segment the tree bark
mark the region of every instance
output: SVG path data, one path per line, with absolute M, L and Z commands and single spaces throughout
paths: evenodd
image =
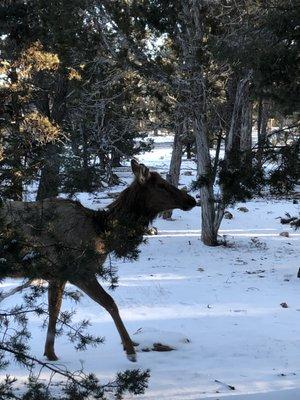
M 239 124 L 239 117 L 241 110 L 244 98 L 245 98 L 245 94 L 249 88 L 249 82 L 253 73 L 250 70 L 244 78 L 239 80 L 236 91 L 234 105 L 232 113 L 230 127 L 227 140 L 226 147 L 225 157 L 230 153 L 233 148 L 235 148 L 240 135 Z
M 218 244 L 217 237 L 218 233 L 218 229 L 216 229 L 215 222 L 215 215 L 214 198 L 213 189 L 212 185 L 206 185 L 201 188 L 200 194 L 201 204 L 201 218 L 202 224 L 201 235 L 201 239 L 204 244 L 210 246 L 215 246 Z
M 58 197 L 60 180 L 59 175 L 61 160 L 61 145 L 54 143 L 50 143 L 45 146 L 44 157 L 44 165 L 41 171 L 41 175 L 36 199 L 41 200 L 50 197 Z M 60 74 L 57 81 L 56 91 L 53 100 L 53 105 L 51 111 L 51 120 L 57 124 L 61 125 L 66 114 L 66 100 L 68 83 L 67 76 Z
M 183 127 L 184 123 L 178 125 L 175 130 L 174 140 L 169 172 L 166 179 L 168 182 L 177 187 L 178 187 L 179 181 L 182 156 L 183 145 L 182 141 Z M 163 218 L 166 219 L 171 218 L 172 215 L 172 211 L 167 211 L 163 213 Z
M 14 200 L 22 200 L 23 194 L 23 183 L 22 160 L 19 152 L 18 151 L 18 147 L 14 147 L 14 151 L 11 155 L 12 159 L 11 162 L 11 189 L 10 187 L 11 198 Z M 15 136 L 15 141 L 17 142 L 17 138 L 21 137 L 20 132 L 20 122 L 22 118 L 21 115 L 22 113 L 18 91 L 15 92 L 13 91 L 11 96 L 12 100 L 12 104 L 13 114 L 15 118 L 13 130 L 14 130 L 13 136 Z M 18 75 L 15 69 L 13 69 L 10 75 L 11 82 L 16 85 L 18 84 Z
M 83 189 L 88 192 L 92 190 L 93 185 L 90 167 L 90 160 L 88 148 L 88 139 L 85 126 L 81 123 L 79 127 L 80 131 L 81 131 L 82 141 L 82 152 L 83 170 L 82 172 L 84 179 L 85 182 L 83 186 Z
M 192 147 L 191 143 L 187 143 L 186 148 L 186 152 L 187 158 L 189 161 L 192 157 L 191 148 Z
M 240 148 L 242 152 L 248 152 L 251 150 L 252 144 L 252 103 L 250 100 L 250 95 L 249 84 L 248 86 L 245 90 L 245 93 L 242 107 L 241 122 L 241 131 L 240 144 Z
M 261 166 L 262 162 L 262 158 L 265 145 L 266 145 L 267 137 L 267 132 L 268 134 L 267 128 L 269 116 L 270 107 L 270 103 L 268 100 L 264 99 L 260 101 L 259 114 L 259 118 L 260 124 L 259 122 L 258 137 L 258 146 L 257 157 L 256 155 L 258 166 Z
M 261 124 L 262 108 L 262 98 L 260 98 L 258 104 L 258 109 L 257 126 L 257 141 L 260 136 L 261 128 Z
M 251 148 L 252 120 L 251 105 L 249 97 L 250 91 L 250 82 L 252 74 L 252 71 L 248 71 L 244 78 L 240 79 L 236 87 L 235 96 L 232 92 L 232 97 L 234 96 L 230 125 L 227 138 L 224 161 L 229 164 L 232 150 L 250 150 Z M 222 198 L 222 185 L 220 188 L 221 193 L 220 200 L 215 207 L 213 230 L 217 236 L 218 231 L 224 215 L 226 205 Z M 228 99 L 230 103 L 233 99 Z M 214 169 L 214 179 L 216 172 Z
M 49 197 L 58 197 L 58 191 L 60 180 L 59 181 L 60 158 L 60 150 L 56 144 L 51 143 L 46 145 L 45 154 L 44 165 L 42 171 L 37 193 L 36 200 L 42 200 Z
M 201 235 L 201 239 L 204 244 L 210 246 L 217 246 L 217 235 L 218 231 L 215 227 L 215 207 L 211 166 L 211 159 L 209 151 L 209 146 L 203 114 L 195 116 L 194 125 L 194 131 L 196 140 L 197 158 L 197 168 L 198 178 L 201 182 L 200 192 L 201 210 L 201 218 L 202 224 Z
M 219 162 L 220 154 L 222 139 L 222 129 L 220 129 L 217 140 L 216 151 L 214 160 L 212 176 L 213 182 L 215 182 L 217 174 L 218 166 Z

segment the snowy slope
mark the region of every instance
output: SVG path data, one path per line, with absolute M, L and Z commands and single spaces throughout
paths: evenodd
M 229 245 L 212 248 L 204 246 L 200 240 L 200 207 L 188 212 L 174 211 L 174 221 L 157 220 L 154 224 L 159 229 L 159 235 L 148 237 L 148 244 L 142 246 L 139 261 L 132 263 L 118 261 L 119 273 L 119 286 L 113 295 L 120 309 L 121 315 L 134 341 L 140 343 L 137 364 L 132 364 L 126 359 L 116 330 L 111 319 L 103 309 L 84 296 L 77 309 L 76 319 L 90 318 L 92 324 L 91 331 L 106 338 L 105 345 L 77 354 L 64 337 L 57 338 L 57 352 L 60 356 L 60 362 L 74 368 L 80 368 L 79 360 L 83 360 L 86 368 L 100 376 L 103 381 L 114 376 L 115 372 L 133 367 L 151 368 L 150 388 L 140 399 L 163 400 L 195 400 L 207 398 L 218 399 L 224 396 L 232 396 L 236 400 L 300 400 L 300 279 L 296 277 L 300 262 L 300 233 L 280 224 L 276 217 L 287 212 L 296 216 L 300 206 L 289 200 L 275 201 L 255 200 L 242 205 L 250 209 L 246 214 L 233 208 L 234 219 L 223 221 L 220 234 L 225 235 Z M 171 137 L 160 138 L 153 151 L 140 157 L 141 161 L 163 173 L 168 170 L 171 148 Z M 32 346 L 36 355 L 41 357 L 45 332 L 41 332 L 40 321 L 32 319 Z M 97 196 L 77 195 L 85 205 L 95 208 L 106 206 L 111 200 L 102 193 Z M 176 348 L 170 352 L 143 352 L 143 348 L 151 347 L 156 341 Z M 193 177 L 185 175 L 186 170 L 195 170 L 195 165 L 190 161 L 183 161 L 181 185 L 188 184 Z M 131 180 L 130 167 L 122 167 L 118 172 L 125 183 Z M 26 373 L 13 364 L 8 372 L 19 377 L 24 377 Z M 4 284 L 9 288 L 19 282 L 8 280 Z M 73 308 L 75 304 L 64 302 L 63 309 Z M 290 238 L 279 236 L 281 231 L 289 231 Z M 16 296 L 9 302 L 16 303 L 20 297 Z M 288 304 L 288 309 L 279 305 L 284 302 Z M 123 190 L 122 186 L 111 190 L 116 191 Z M 234 386 L 235 390 L 230 390 L 226 384 Z

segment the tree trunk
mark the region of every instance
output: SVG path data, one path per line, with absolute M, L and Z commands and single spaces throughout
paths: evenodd
M 116 152 L 117 151 L 112 150 L 111 154 L 112 166 L 115 167 L 120 167 L 121 165 L 121 157 L 120 153 Z
M 194 125 L 194 131 L 196 140 L 197 158 L 197 168 L 198 178 L 201 182 L 200 192 L 201 208 L 201 218 L 202 222 L 201 239 L 204 244 L 210 246 L 217 246 L 217 235 L 218 231 L 215 227 L 215 208 L 213 188 L 213 183 L 211 167 L 211 159 L 209 151 L 209 144 L 205 128 L 205 123 L 202 115 L 197 116 L 195 116 Z
M 22 201 L 23 197 L 23 186 L 22 169 L 22 165 L 20 157 L 16 156 L 15 156 L 11 163 L 11 165 L 13 170 L 11 174 L 10 196 L 12 200 L 15 200 Z
M 250 102 L 249 84 L 246 90 L 245 89 L 245 94 L 242 107 L 241 122 L 241 131 L 240 144 L 240 148 L 242 152 L 248 152 L 251 150 L 252 144 L 252 102 Z
M 82 124 L 80 124 L 80 128 L 82 139 L 82 153 L 83 167 L 83 171 L 82 171 L 85 182 L 83 189 L 86 191 L 92 191 L 93 185 L 90 166 L 90 157 L 88 149 L 88 139 L 85 126 Z
M 59 181 L 60 155 L 60 150 L 56 144 L 51 143 L 46 146 L 45 153 L 45 157 L 44 164 L 43 168 L 41 172 L 41 176 L 37 193 L 36 200 L 42 200 L 49 197 L 58 197 Z
M 260 136 L 261 128 L 262 107 L 262 98 L 260 98 L 258 104 L 258 108 L 257 125 L 257 142 Z
M 187 158 L 189 161 L 192 157 L 191 148 L 192 147 L 191 143 L 187 143 L 186 148 L 186 152 Z
M 219 162 L 220 154 L 222 139 L 222 129 L 220 129 L 217 140 L 216 150 L 214 162 L 213 167 L 212 177 L 214 183 L 215 182 L 217 174 Z
M 44 165 L 41 171 L 41 176 L 36 199 L 41 200 L 48 197 L 58 197 L 60 180 L 59 175 L 61 160 L 60 154 L 62 149 L 61 145 L 53 143 L 45 145 L 44 158 Z M 53 100 L 53 104 L 51 112 L 51 119 L 57 124 L 61 124 L 66 114 L 66 101 L 68 81 L 66 77 L 62 74 L 59 74 L 57 82 L 56 91 Z
M 205 185 L 201 187 L 200 195 L 201 203 L 201 218 L 202 224 L 201 235 L 201 239 L 204 244 L 210 246 L 216 246 L 218 243 L 217 239 L 218 231 L 218 226 L 216 230 L 215 219 L 215 213 L 214 200 L 213 187 L 210 183 L 210 185 Z
M 268 100 L 264 99 L 265 100 L 261 100 L 259 113 L 260 113 L 259 117 L 260 125 L 259 123 L 258 138 L 258 143 L 257 160 L 258 166 L 261 166 L 262 162 L 262 158 L 265 145 L 266 145 L 268 121 L 269 117 L 270 106 L 270 102 Z
M 230 153 L 233 148 L 239 148 L 238 143 L 238 139 L 240 139 L 240 132 L 239 127 L 240 115 L 243 102 L 245 95 L 249 89 L 249 82 L 253 73 L 250 70 L 247 75 L 242 79 L 239 80 L 236 91 L 234 104 L 231 119 L 230 127 L 227 140 L 226 147 L 226 152 L 225 157 Z
M 247 150 L 251 149 L 252 118 L 251 109 L 251 105 L 249 99 L 249 87 L 252 74 L 250 70 L 247 75 L 242 79 L 240 79 L 237 85 L 230 123 L 230 128 L 228 134 L 225 153 L 225 162 L 230 163 L 230 157 L 233 149 L 243 149 Z M 217 234 L 224 215 L 226 205 L 222 198 L 222 187 L 220 187 L 221 193 L 221 197 L 218 203 L 214 202 L 214 217 L 213 226 L 207 227 L 208 234 L 211 230 L 216 245 L 217 243 Z M 213 187 L 211 189 L 211 196 L 214 196 Z M 213 176 L 215 180 L 215 174 L 216 170 L 215 170 Z M 211 235 L 208 235 L 208 240 Z
M 20 154 L 18 151 L 18 147 L 14 147 L 14 151 L 11 155 L 12 159 L 11 164 L 11 183 L 10 188 L 11 198 L 14 200 L 22 200 L 23 194 L 23 173 L 22 162 Z M 22 136 L 20 133 L 20 122 L 22 118 L 21 114 L 22 114 L 20 103 L 19 95 L 18 91 L 15 92 L 13 91 L 11 96 L 12 100 L 12 104 L 13 114 L 15 118 L 15 123 L 13 128 L 14 132 L 12 136 L 15 136 L 16 144 L 18 140 L 17 138 Z M 18 75 L 15 69 L 13 69 L 10 75 L 11 83 L 17 85 L 18 83 Z
M 173 146 L 172 154 L 171 159 L 169 171 L 166 178 L 168 182 L 177 187 L 178 187 L 179 181 L 181 164 L 182 158 L 182 154 L 183 146 L 182 142 L 183 124 L 180 124 L 176 127 L 175 132 Z M 171 218 L 172 214 L 172 211 L 167 211 L 163 213 L 163 218 L 166 219 Z
M 171 159 L 169 172 L 170 178 L 170 183 L 177 187 L 179 183 L 180 171 L 181 166 L 182 156 L 183 145 L 181 139 L 183 130 L 183 126 L 180 124 L 177 128 L 175 132 L 173 147 L 172 155 Z

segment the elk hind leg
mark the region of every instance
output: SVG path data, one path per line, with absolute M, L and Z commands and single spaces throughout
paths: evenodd
M 136 360 L 136 354 L 133 343 L 127 331 L 119 314 L 118 308 L 112 297 L 104 290 L 97 280 L 96 276 L 93 275 L 83 281 L 71 282 L 84 292 L 91 298 L 107 310 L 111 316 L 115 324 L 121 338 L 123 346 L 129 360 L 135 362 Z
M 58 359 L 55 353 L 54 346 L 56 331 L 56 326 L 61 307 L 64 289 L 66 282 L 56 281 L 49 281 L 48 294 L 48 303 L 49 319 L 48 326 L 47 335 L 44 354 L 49 360 L 54 361 Z

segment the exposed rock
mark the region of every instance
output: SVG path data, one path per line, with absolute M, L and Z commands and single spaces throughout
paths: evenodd
M 155 227 L 149 227 L 148 229 L 147 227 L 146 234 L 151 235 L 157 235 L 158 233 L 158 229 Z
M 144 352 L 149 352 L 152 350 L 147 347 L 144 348 L 142 348 L 141 351 Z
M 154 343 L 153 346 L 152 350 L 154 351 L 163 352 L 171 351 L 176 350 L 173 347 L 159 343 Z
M 285 302 L 284 302 L 280 304 L 282 308 L 288 308 L 288 304 Z
M 224 214 L 224 218 L 227 219 L 233 219 L 233 214 L 230 212 L 229 211 L 225 211 Z
M 246 212 L 244 213 L 249 212 L 249 209 L 245 207 L 239 207 L 237 210 L 241 212 Z
M 285 237 L 289 237 L 289 232 L 285 231 L 282 232 L 278 235 Z

